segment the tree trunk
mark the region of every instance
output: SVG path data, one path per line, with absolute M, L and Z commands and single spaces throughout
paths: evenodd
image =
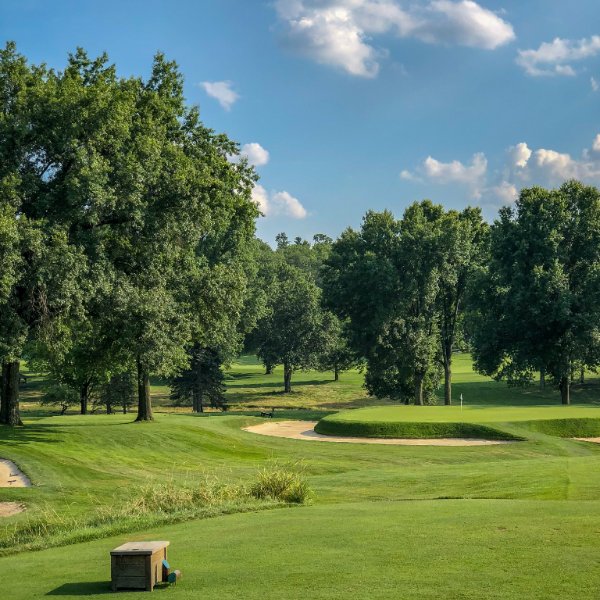
M 568 374 L 563 376 L 560 383 L 559 388 L 560 386 L 562 405 L 570 405 L 570 378 Z
M 339 381 L 339 367 L 336 365 L 334 368 L 334 381 Z
M 292 367 L 287 363 L 284 363 L 284 391 L 285 393 L 289 393 L 292 391 L 291 388 L 292 370 L 293 371 Z
M 147 369 L 142 364 L 138 357 L 137 364 L 138 403 L 138 413 L 135 421 L 149 421 L 153 420 L 150 394 L 149 379 L 149 375 Z
M 19 371 L 20 365 L 19 361 L 3 362 L 2 373 L 2 399 L 1 422 L 12 427 L 22 425 L 19 408 Z
M 86 382 L 81 386 L 80 391 L 80 414 L 85 415 L 88 413 L 89 395 L 89 382 Z
M 415 373 L 415 392 L 414 401 L 415 405 L 419 405 L 420 406 L 424 405 L 423 396 L 423 383 L 424 375 L 420 373 Z
M 540 370 L 540 387 L 541 389 L 545 389 L 546 381 L 545 382 L 546 372 L 545 367 L 542 367 Z
M 266 364 L 265 367 L 265 375 L 271 375 L 273 372 L 273 365 L 269 364 Z
M 106 405 L 106 414 L 113 414 L 112 402 L 107 402 Z
M 5 400 L 7 394 L 6 389 L 8 374 L 8 363 L 2 360 L 2 367 L 0 383 L 0 424 L 6 423 L 6 416 L 7 408 L 8 404 L 6 398 Z
M 582 367 L 580 373 L 580 384 L 584 384 L 585 380 L 585 369 L 586 368 Z
M 122 409 L 123 414 L 127 414 L 128 411 L 127 404 L 126 402 L 123 402 Z
M 444 371 L 444 401 L 445 405 L 452 405 L 452 354 L 453 338 L 446 343 L 442 344 Z

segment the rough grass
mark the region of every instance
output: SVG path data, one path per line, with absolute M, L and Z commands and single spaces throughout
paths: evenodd
M 213 477 L 181 485 L 172 481 L 142 486 L 124 501 L 116 501 L 112 506 L 101 505 L 89 514 L 77 516 L 59 513 L 50 506 L 43 507 L 34 517 L 27 516 L 24 520 L 7 527 L 0 541 L 0 556 L 30 550 L 37 550 L 105 537 L 119 533 L 138 531 L 146 527 L 248 511 L 269 509 L 287 504 L 301 504 L 307 501 L 311 493 L 310 488 L 300 472 L 284 467 L 267 467 L 260 470 L 252 482 L 233 485 L 224 483 Z

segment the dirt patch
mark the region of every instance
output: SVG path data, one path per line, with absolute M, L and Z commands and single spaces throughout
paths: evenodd
M 0 518 L 12 516 L 21 512 L 24 510 L 24 506 L 16 502 L 0 502 Z
M 572 439 L 580 441 L 583 441 L 595 443 L 600 443 L 600 437 L 574 437 L 576 438 L 572 438 Z
M 512 441 L 458 438 L 422 439 L 374 438 L 331 436 L 323 435 L 313 431 L 317 421 L 279 421 L 277 422 L 268 422 L 243 428 L 246 431 L 262 435 L 310 441 L 390 445 L 423 446 L 472 446 L 497 445 L 513 443 Z
M 0 459 L 0 487 L 30 487 L 31 483 L 28 477 L 22 473 L 18 467 L 11 461 L 6 459 Z

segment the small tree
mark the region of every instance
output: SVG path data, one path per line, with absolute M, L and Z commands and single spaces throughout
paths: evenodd
M 56 405 L 60 407 L 62 416 L 69 408 L 69 407 L 77 405 L 79 402 L 78 392 L 67 384 L 57 383 L 50 386 L 42 397 L 41 402 L 42 405 Z
M 193 412 L 203 412 L 206 404 L 214 408 L 226 409 L 225 398 L 226 387 L 224 383 L 224 375 L 222 369 L 222 359 L 219 351 L 213 348 L 205 348 L 197 344 L 189 351 L 190 361 L 189 368 L 182 370 L 176 377 L 172 378 L 170 383 L 171 391 L 171 398 L 176 405 L 192 406 Z
M 122 373 L 111 376 L 108 382 L 104 383 L 101 387 L 98 397 L 98 403 L 106 407 L 107 414 L 112 414 L 118 405 L 121 409 L 123 414 L 127 414 L 128 410 L 135 404 L 136 399 L 135 392 L 135 376 L 130 370 Z
M 318 356 L 318 364 L 320 369 L 333 371 L 335 381 L 339 381 L 339 376 L 341 372 L 349 370 L 358 364 L 358 358 L 356 352 L 350 347 L 347 333 L 342 322 L 332 312 L 325 312 L 323 320 L 323 330 L 322 328 L 324 351 Z

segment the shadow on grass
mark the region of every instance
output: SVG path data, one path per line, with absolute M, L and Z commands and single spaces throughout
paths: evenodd
M 238 388 L 246 388 L 250 389 L 255 388 L 283 388 L 283 381 L 277 381 L 275 382 L 247 383 L 243 382 L 231 384 L 228 384 L 227 388 L 234 390 Z M 333 379 L 325 379 L 323 380 L 308 380 L 292 381 L 292 389 L 297 387 L 319 385 L 325 385 L 334 383 Z M 282 389 L 280 393 L 284 393 Z
M 112 592 L 110 582 L 104 581 L 98 581 L 96 582 L 86 582 L 66 583 L 52 590 L 45 595 L 50 596 L 72 596 L 76 597 L 100 594 L 111 594 Z

